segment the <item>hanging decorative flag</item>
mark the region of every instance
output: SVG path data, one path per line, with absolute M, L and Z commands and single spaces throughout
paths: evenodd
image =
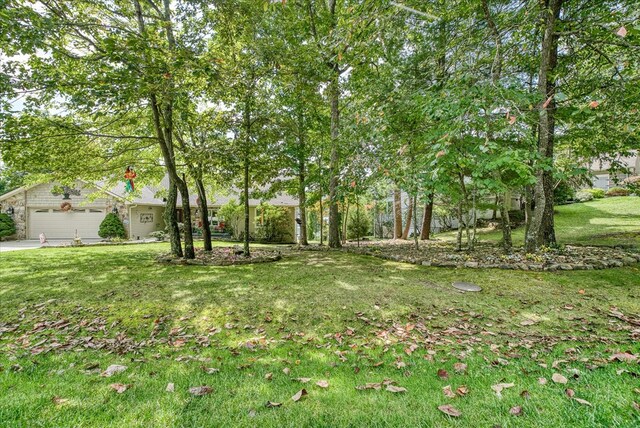
M 132 167 L 128 166 L 126 169 L 124 176 L 125 180 L 125 188 L 128 193 L 132 193 L 134 190 L 134 179 L 136 178 L 136 174 Z

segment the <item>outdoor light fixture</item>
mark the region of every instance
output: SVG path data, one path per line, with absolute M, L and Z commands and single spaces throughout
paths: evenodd
M 116 206 L 114 206 L 112 210 L 112 213 L 117 214 L 118 214 L 118 210 Z
M 8 209 L 7 207 L 6 213 L 10 215 L 13 215 L 14 213 L 14 209 L 13 207 L 9 207 Z

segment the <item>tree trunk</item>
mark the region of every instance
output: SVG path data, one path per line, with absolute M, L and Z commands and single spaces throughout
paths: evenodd
M 458 202 L 457 210 L 457 214 L 458 226 L 456 238 L 456 247 L 457 251 L 461 251 L 462 249 L 462 245 L 463 223 L 463 205 L 462 200 Z
M 183 173 L 183 178 L 177 181 L 177 186 L 181 196 L 182 201 L 184 236 L 184 257 L 187 259 L 195 259 L 195 252 L 193 240 L 193 233 L 191 211 L 188 188 L 186 180 Z
M 545 165 L 537 166 L 536 182 L 534 190 L 535 206 L 532 218 L 525 241 L 525 247 L 527 252 L 534 252 L 544 245 L 552 245 L 556 242 L 555 238 L 553 206 L 553 175 L 552 166 L 553 162 L 556 104 L 554 99 L 556 88 L 556 79 L 554 72 L 557 64 L 558 36 L 555 32 L 557 21 L 560 15 L 563 0 L 547 0 L 541 2 L 544 27 L 538 81 L 538 92 L 542 99 L 542 103 L 540 107 L 538 125 L 538 152 Z
M 250 238 L 249 232 L 250 230 L 250 218 L 249 195 L 249 164 L 248 155 L 245 151 L 245 154 L 243 164 L 244 169 L 243 180 L 244 218 L 244 247 L 243 249 L 245 257 L 250 257 L 250 244 L 249 246 Z
M 401 190 L 395 187 L 393 196 L 394 198 L 394 239 L 401 239 L 402 235 L 402 209 Z
M 499 202 L 499 206 L 501 219 L 502 237 L 502 244 L 504 249 L 506 253 L 510 253 L 512 249 L 512 243 L 511 228 L 509 216 L 510 201 L 511 197 L 509 192 L 505 192 L 502 196 Z
M 345 210 L 344 215 L 343 215 L 341 224 L 342 226 L 342 242 L 346 244 L 347 236 L 347 228 L 348 218 L 349 208 L 349 204 L 348 200 L 346 200 L 344 206 L 345 204 Z
M 433 193 L 427 194 L 427 200 L 425 201 L 425 205 L 422 224 L 420 240 L 426 240 L 430 239 L 431 231 L 431 226 L 433 211 Z
M 334 248 L 340 248 L 342 245 L 340 239 L 339 211 L 337 198 L 339 158 L 338 153 L 339 123 L 339 90 L 339 71 L 338 64 L 335 64 L 332 70 L 332 76 L 329 87 L 329 91 L 331 106 L 331 140 L 332 144 L 330 160 L 330 168 L 329 209 L 329 247 Z
M 419 249 L 419 244 L 417 226 L 417 209 L 418 211 L 417 202 L 417 192 L 414 196 L 413 201 L 413 214 L 414 234 L 414 238 L 415 246 L 416 250 Z
M 320 228 L 320 245 L 322 246 L 324 242 L 323 239 L 323 223 L 324 221 L 323 216 L 323 212 L 324 210 L 322 200 L 322 196 L 320 196 L 319 201 L 319 208 L 320 214 L 319 218 Z
M 211 229 L 208 217 L 208 206 L 206 192 L 202 178 L 196 178 L 195 181 L 198 195 L 199 203 L 199 208 L 201 213 L 202 231 L 203 231 L 204 249 L 206 251 L 212 251 Z
M 177 187 L 170 175 L 169 182 L 168 195 L 167 195 L 163 217 L 164 218 L 165 224 L 169 231 L 169 235 L 171 251 L 172 254 L 178 257 L 183 257 L 183 250 L 182 252 L 180 233 L 177 218 L 176 206 L 177 204 Z
M 413 212 L 413 205 L 412 200 L 413 199 L 409 198 L 409 208 L 407 212 L 406 221 L 403 232 L 402 233 L 401 239 L 405 240 L 408 239 L 408 235 L 409 235 L 412 218 Z
M 298 140 L 299 145 L 298 162 L 298 175 L 299 183 L 298 194 L 300 214 L 300 232 L 299 245 L 304 246 L 308 246 L 307 230 L 306 207 L 306 156 L 304 132 L 304 119 L 301 113 L 298 114 L 298 133 L 299 131 Z

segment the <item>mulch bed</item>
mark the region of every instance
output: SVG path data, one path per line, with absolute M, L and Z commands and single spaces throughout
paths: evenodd
M 196 249 L 196 258 L 188 260 L 176 257 L 171 254 L 163 254 L 156 259 L 161 263 L 189 265 L 219 266 L 240 265 L 274 262 L 280 260 L 282 256 L 281 252 L 272 250 L 262 249 L 252 249 L 249 257 L 245 257 L 242 252 L 242 248 L 238 246 L 232 247 L 215 247 L 212 251 L 207 252 L 200 248 Z
M 624 249 L 607 247 L 573 246 L 568 245 L 562 248 L 550 249 L 534 254 L 528 254 L 521 248 L 514 248 L 510 254 L 505 254 L 501 246 L 485 243 L 478 243 L 474 251 L 457 251 L 453 243 L 438 241 L 421 241 L 417 250 L 413 241 L 389 240 L 385 241 L 361 241 L 359 248 L 355 242 L 348 242 L 343 246 L 342 251 L 372 256 L 388 260 L 428 266 L 466 268 L 492 268 L 518 270 L 549 271 L 568 270 L 585 270 L 602 269 L 630 265 L 640 262 L 640 253 Z M 310 246 L 301 250 L 318 251 L 326 250 L 326 247 Z

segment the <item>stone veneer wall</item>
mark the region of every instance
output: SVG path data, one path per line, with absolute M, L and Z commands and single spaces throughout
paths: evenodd
M 6 239 L 26 239 L 26 222 L 27 212 L 25 196 L 25 192 L 20 192 L 0 202 L 0 212 L 6 212 L 11 206 L 14 211 L 13 217 L 16 229 L 16 234 L 12 236 L 3 238 Z

